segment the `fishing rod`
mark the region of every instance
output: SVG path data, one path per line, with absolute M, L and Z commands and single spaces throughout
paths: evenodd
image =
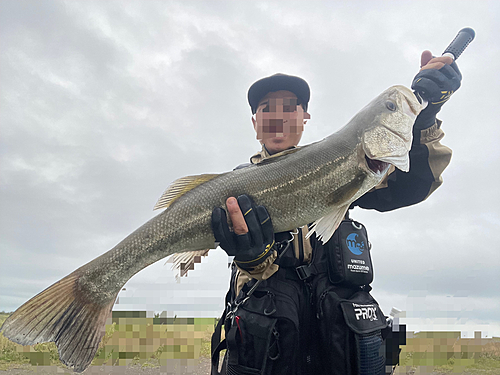
M 446 56 L 451 57 L 455 62 L 467 47 L 473 40 L 475 36 L 475 31 L 471 28 L 462 28 L 456 36 L 444 51 L 442 56 Z M 426 92 L 423 90 L 419 90 L 414 92 L 420 102 L 425 105 L 428 101 L 426 98 Z

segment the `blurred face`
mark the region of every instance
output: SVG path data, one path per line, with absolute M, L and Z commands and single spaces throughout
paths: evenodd
M 296 95 L 291 92 L 282 90 L 282 91 L 268 93 L 260 102 L 256 112 L 255 118 L 251 117 L 259 141 L 265 145 L 270 154 L 274 154 L 292 147 L 297 146 L 301 138 L 306 120 L 310 118 L 309 114 L 303 110 L 302 106 L 298 102 Z

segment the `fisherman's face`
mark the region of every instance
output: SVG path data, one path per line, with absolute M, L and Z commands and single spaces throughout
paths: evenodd
M 271 155 L 298 145 L 302 135 L 306 121 L 310 116 L 302 107 L 298 102 L 297 96 L 291 92 L 282 90 L 280 91 L 268 93 L 259 103 L 255 116 L 252 120 L 257 135 L 257 139 L 264 145 Z

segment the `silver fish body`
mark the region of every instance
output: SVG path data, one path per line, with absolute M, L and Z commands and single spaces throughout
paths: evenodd
M 216 207 L 224 207 L 227 197 L 248 194 L 257 204 L 266 206 L 272 220 L 275 232 L 287 231 L 315 221 L 313 231 L 324 241 L 328 240 L 351 203 L 378 184 L 387 173 L 390 163 L 403 170 L 409 170 L 408 152 L 411 145 L 413 123 L 421 108 L 413 93 L 403 86 L 394 86 L 385 91 L 364 108 L 342 129 L 323 140 L 263 161 L 259 164 L 219 175 L 192 176 L 174 182 L 159 202 L 159 206 L 168 208 L 146 223 L 109 251 L 78 269 L 28 301 L 6 320 L 1 329 L 4 335 L 13 341 L 25 345 L 54 340 L 58 347 L 61 361 L 80 373 L 91 363 L 103 334 L 104 323 L 122 286 L 137 272 L 160 259 L 175 253 L 213 248 L 215 242 L 210 223 L 212 210 Z

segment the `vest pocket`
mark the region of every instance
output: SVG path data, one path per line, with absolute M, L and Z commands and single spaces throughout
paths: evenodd
M 256 290 L 246 302 L 242 303 L 232 316 L 228 317 L 225 322 L 227 346 L 227 374 L 293 374 L 293 354 L 298 341 L 298 325 L 289 318 L 291 307 L 291 302 L 269 291 L 260 291 Z
M 387 325 L 386 319 L 376 302 L 370 294 L 364 291 L 358 291 L 347 299 L 341 298 L 336 294 L 334 288 L 329 288 L 320 295 L 317 301 L 319 332 L 321 340 L 320 350 L 322 357 L 332 359 L 325 361 L 325 373 L 340 375 L 351 375 L 355 374 L 366 375 L 377 375 L 385 373 L 385 352 L 381 332 Z

